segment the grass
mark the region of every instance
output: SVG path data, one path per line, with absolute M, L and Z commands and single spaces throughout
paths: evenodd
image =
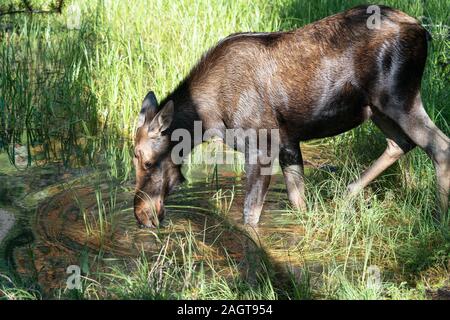
M 207 259 L 197 262 L 193 257 L 202 249 L 191 230 L 173 239 L 167 238 L 161 247 L 160 252 L 150 259 L 144 254 L 130 265 L 113 267 L 110 271 L 99 276 L 99 281 L 92 287 L 88 286 L 94 282 L 88 280 L 86 290 L 81 294 L 86 298 L 91 298 L 101 292 L 107 297 L 118 299 L 221 299 L 227 300 L 236 299 L 275 299 L 277 296 L 267 275 L 263 274 L 259 276 L 258 283 L 252 286 L 240 279 L 238 268 L 230 262 L 230 266 L 233 272 L 227 275 L 223 275 L 221 268 L 216 266 L 215 260 Z M 171 252 L 172 241 L 176 242 L 177 252 Z
M 60 15 L 17 15 L 0 17 L 0 147 L 13 162 L 19 157 L 24 163 L 19 170 L 27 170 L 57 162 L 73 168 L 90 168 L 107 173 L 108 195 L 105 200 L 100 189 L 96 191 L 96 212 L 94 218 L 84 215 L 87 236 L 110 237 L 116 222 L 106 212 L 115 211 L 117 192 L 113 183 L 125 184 L 132 178 L 131 153 L 135 121 L 142 99 L 151 88 L 160 100 L 182 80 L 204 51 L 226 35 L 239 31 L 272 31 L 296 28 L 365 1 L 324 0 L 314 1 L 286 0 L 229 1 L 221 0 L 139 1 L 130 6 L 126 1 L 101 0 L 73 0 L 82 10 L 81 29 L 67 29 L 67 10 Z M 201 233 L 187 229 L 180 235 L 158 234 L 161 250 L 155 255 L 145 255 L 84 274 L 82 291 L 52 293 L 55 298 L 67 297 L 93 299 L 103 298 L 272 299 L 280 298 L 305 299 L 426 299 L 426 290 L 444 285 L 449 276 L 450 234 L 448 214 L 438 222 L 431 217 L 435 206 L 434 167 L 422 151 L 414 150 L 366 189 L 361 195 L 350 201 L 342 197 L 345 186 L 356 177 L 383 151 L 385 144 L 382 134 L 370 123 L 339 136 L 321 141 L 338 173 L 321 170 L 307 170 L 306 181 L 308 212 L 297 212 L 289 209 L 271 213 L 275 229 L 293 225 L 304 231 L 287 249 L 291 258 L 302 263 L 287 273 L 285 283 L 275 278 L 278 251 L 279 237 L 262 236 L 265 246 L 259 254 L 263 262 L 256 280 L 243 277 L 232 258 L 222 265 L 216 262 L 217 255 L 204 253 L 204 242 Z M 450 81 L 449 0 L 391 0 L 378 2 L 393 6 L 421 19 L 433 37 L 422 88 L 422 94 L 427 111 L 444 133 L 450 135 Z M 226 219 L 233 211 L 232 206 L 239 196 L 237 188 L 220 185 L 217 179 L 217 166 L 211 165 L 200 168 L 206 173 L 204 181 L 214 184 L 209 203 L 218 218 Z M 32 283 L 22 283 L 6 278 L 0 282 L 0 296 L 10 299 L 40 298 L 46 295 Z M 190 180 L 198 180 L 196 167 L 188 163 L 183 170 Z M 380 285 L 368 286 L 374 266 L 380 270 Z M 237 162 L 230 170 L 240 174 L 244 168 Z M 201 149 L 191 157 L 201 157 Z

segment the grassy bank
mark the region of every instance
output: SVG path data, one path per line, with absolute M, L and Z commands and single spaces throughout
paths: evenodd
M 222 0 L 138 1 L 131 5 L 124 1 L 98 1 L 74 0 L 82 12 L 80 29 L 67 29 L 67 8 L 59 15 L 16 15 L 0 17 L 0 148 L 13 160 L 17 160 L 18 170 L 57 163 L 73 168 L 90 168 L 107 172 L 109 180 L 124 183 L 132 179 L 131 138 L 142 99 L 150 88 L 161 99 L 181 81 L 204 51 L 226 35 L 240 31 L 272 31 L 296 28 L 365 1 L 324 0 L 230 1 Z M 275 236 L 262 237 L 266 246 L 258 255 L 263 261 L 259 276 L 252 280 L 240 276 L 239 268 L 230 260 L 226 274 L 214 261 L 214 255 L 203 254 L 200 260 L 193 258 L 203 245 L 202 238 L 190 231 L 172 239 L 159 235 L 162 251 L 151 257 L 145 256 L 116 265 L 105 272 L 90 272 L 83 281 L 83 290 L 75 292 L 60 290 L 54 297 L 91 298 L 222 298 L 226 299 L 255 298 L 407 299 L 428 297 L 425 292 L 445 285 L 449 278 L 450 232 L 448 214 L 438 222 L 432 219 L 435 203 L 434 168 L 422 151 L 415 149 L 350 203 L 342 197 L 345 186 L 366 168 L 384 150 L 385 138 L 372 124 L 367 124 L 350 132 L 318 143 L 326 146 L 328 160 L 338 172 L 316 169 L 307 171 L 306 182 L 309 210 L 304 213 L 287 210 L 265 213 L 279 216 L 276 220 L 280 228 L 289 224 L 304 230 L 297 241 L 287 245 L 289 254 L 295 261 L 302 261 L 301 267 L 287 276 L 285 282 L 278 284 L 270 247 L 278 244 Z M 450 135 L 450 79 L 449 0 L 392 0 L 378 2 L 398 8 L 420 19 L 433 36 L 422 92 L 427 111 L 444 133 Z M 40 298 L 43 294 L 33 281 L 19 283 L 5 275 L 0 292 L 7 298 Z M 210 199 L 218 212 L 235 200 L 235 189 L 220 185 L 221 193 Z M 381 282 L 373 286 L 367 285 L 374 271 L 380 272 Z M 163 251 L 168 242 L 175 251 Z

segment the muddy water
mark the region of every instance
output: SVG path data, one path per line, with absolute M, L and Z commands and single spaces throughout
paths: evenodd
M 0 175 L 0 205 L 1 209 L 0 222 L 2 240 L 0 244 L 0 270 L 21 279 L 27 279 L 39 284 L 43 292 L 50 292 L 54 289 L 64 289 L 67 277 L 66 269 L 70 265 L 79 265 L 84 273 L 108 270 L 114 263 L 126 263 L 143 254 L 150 257 L 158 254 L 167 239 L 193 235 L 202 250 L 196 252 L 195 259 L 200 260 L 207 256 L 224 269 L 229 265 L 229 258 L 242 267 L 243 274 L 254 274 L 248 261 L 258 259 L 252 254 L 257 250 L 262 251 L 275 264 L 284 268 L 294 268 L 300 264 L 291 253 L 303 232 L 292 213 L 286 212 L 287 198 L 281 173 L 273 176 L 260 224 L 257 230 L 243 230 L 242 225 L 243 191 L 244 177 L 231 171 L 225 166 L 218 168 L 218 178 L 213 180 L 199 170 L 190 175 L 196 178 L 184 184 L 166 202 L 167 216 L 160 229 L 141 229 L 137 227 L 133 212 L 133 183 L 115 181 L 96 171 L 79 169 L 67 170 L 59 166 L 49 166 Z M 171 245 L 178 245 L 174 240 Z

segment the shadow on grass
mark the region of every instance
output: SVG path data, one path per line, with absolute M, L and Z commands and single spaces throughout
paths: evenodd
M 450 234 L 449 230 L 437 229 L 431 232 L 419 234 L 416 238 L 407 242 L 402 246 L 397 249 L 397 254 L 399 266 L 407 279 L 412 282 L 416 281 L 418 276 L 423 272 L 428 270 L 433 267 L 440 267 L 448 270 L 450 258 Z

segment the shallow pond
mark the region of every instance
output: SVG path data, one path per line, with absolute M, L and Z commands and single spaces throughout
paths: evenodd
M 37 283 L 44 292 L 65 288 L 68 265 L 79 265 L 83 272 L 104 271 L 116 263 L 125 263 L 142 255 L 151 256 L 157 255 L 168 239 L 193 238 L 203 248 L 194 255 L 196 260 L 204 260 L 206 255 L 225 270 L 230 266 L 230 259 L 241 268 L 244 275 L 255 274 L 255 261 L 263 257 L 253 253 L 259 251 L 283 272 L 291 272 L 301 265 L 291 254 L 303 233 L 301 226 L 295 222 L 295 214 L 287 209 L 288 205 L 282 174 L 278 172 L 273 177 L 258 230 L 244 229 L 242 225 L 243 187 L 245 176 L 226 166 L 218 166 L 216 174 L 205 173 L 205 167 L 191 167 L 189 174 L 192 178 L 181 186 L 166 202 L 166 218 L 159 229 L 138 229 L 133 213 L 133 181 L 120 182 L 108 177 L 103 172 L 86 169 L 68 169 L 56 164 L 43 167 L 34 167 L 21 171 L 4 168 L 0 176 L 0 250 L 2 255 L 0 259 L 0 270 L 16 279 L 27 280 Z M 176 251 L 177 242 L 173 241 L 170 246 Z

